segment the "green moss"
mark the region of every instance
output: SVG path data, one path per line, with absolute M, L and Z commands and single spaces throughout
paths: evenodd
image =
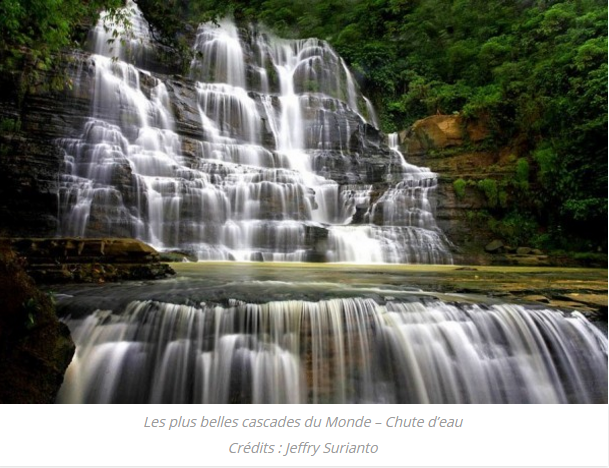
M 537 235 L 539 227 L 537 222 L 533 216 L 515 211 L 513 211 L 500 218 L 490 217 L 488 221 L 488 227 L 494 235 L 502 239 L 507 243 L 514 246 L 534 245 L 536 247 L 540 247 L 534 244 L 534 240 Z
M 313 80 L 305 80 L 303 83 L 303 91 L 306 92 L 315 93 L 319 92 L 319 85 L 317 81 Z

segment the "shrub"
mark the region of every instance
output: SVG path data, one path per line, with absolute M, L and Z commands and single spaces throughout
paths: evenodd
M 499 200 L 497 181 L 490 179 L 484 179 L 477 182 L 478 189 L 484 193 L 487 200 L 488 206 L 492 208 L 497 207 Z
M 453 182 L 453 188 L 458 199 L 462 199 L 465 195 L 465 189 L 467 185 L 467 183 L 464 179 L 460 178 Z

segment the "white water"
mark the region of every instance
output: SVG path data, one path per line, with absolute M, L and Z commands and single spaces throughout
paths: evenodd
M 82 236 L 136 236 L 162 249 L 188 249 L 202 260 L 230 259 L 286 261 L 320 259 L 336 262 L 385 263 L 447 263 L 451 258 L 434 218 L 435 173 L 409 164 L 398 149 L 397 135 L 389 135 L 386 147 L 365 136 L 378 121 L 368 100 L 361 95 L 345 64 L 325 42 L 317 40 L 286 41 L 252 30 L 248 42 L 230 22 L 199 27 L 190 81 L 176 81 L 137 68 L 152 46 L 147 24 L 133 3 L 129 3 L 136 37 L 109 48 L 102 22 L 92 32 L 93 53 L 75 81 L 77 93 L 91 92 L 91 110 L 79 136 L 59 141 L 65 152 L 65 169 L 60 182 L 60 234 Z M 368 298 L 323 299 L 339 285 L 330 283 L 319 301 L 291 298 L 282 281 L 245 286 L 248 272 L 242 278 L 189 284 L 182 277 L 176 281 L 189 291 L 184 300 L 170 283 L 162 301 L 147 300 L 162 293 L 158 282 L 153 293 L 143 285 L 125 285 L 126 297 L 115 288 L 78 298 L 106 309 L 67 318 L 78 348 L 59 396 L 62 402 L 335 403 L 522 403 L 607 402 L 607 339 L 580 315 L 508 305 L 485 306 L 375 300 Z M 206 296 L 255 287 L 256 304 L 232 300 L 206 303 Z M 368 176 L 368 160 L 384 163 L 386 173 Z M 270 294 L 283 300 L 264 302 Z
M 145 402 L 154 403 L 574 403 L 607 403 L 607 339 L 578 313 L 568 316 L 556 311 L 527 309 L 517 305 L 457 306 L 437 301 L 426 304 L 390 301 L 382 305 L 371 299 L 349 298 L 312 301 L 292 300 L 256 304 L 230 300 L 228 305 L 182 305 L 151 301 L 132 301 L 122 310 L 96 312 L 83 319 L 67 320 L 78 348 L 60 393 L 59 401 L 75 403 Z
M 147 23 L 135 4 L 129 3 L 134 37 L 108 45 L 112 30 L 106 32 L 102 18 L 90 36 L 94 49 L 87 72 L 93 75 L 91 114 L 80 137 L 60 141 L 66 155 L 59 199 L 60 234 L 79 236 L 128 236 L 140 238 L 160 249 L 183 249 L 192 251 L 202 260 L 216 259 L 298 261 L 310 259 L 313 253 L 330 262 L 448 263 L 452 260 L 434 218 L 433 194 L 436 184 L 435 173 L 407 164 L 399 152 L 395 135 L 389 137 L 389 150 L 360 148 L 364 126 L 378 124 L 370 102 L 361 95 L 345 63 L 325 42 L 315 39 L 285 41 L 251 29 L 248 43 L 230 21 L 199 26 L 191 70 L 194 87 L 194 102 L 179 101 L 167 77 L 155 76 L 134 66 L 152 47 Z M 370 156 L 370 152 L 379 151 L 389 170 L 380 186 L 366 182 L 365 168 L 357 170 L 359 158 Z M 198 112 L 198 139 L 185 141 L 176 131 L 175 109 L 182 113 Z M 326 238 L 311 240 L 309 227 L 321 228 Z M 88 81 L 77 77 L 76 86 L 87 86 Z M 353 220 L 357 211 L 363 215 L 356 224 Z M 184 156 L 186 146 L 192 155 Z

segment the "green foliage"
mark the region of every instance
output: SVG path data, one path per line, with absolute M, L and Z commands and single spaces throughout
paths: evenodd
M 58 52 L 63 48 L 73 44 L 77 38 L 75 32 L 77 25 L 85 19 L 94 17 L 102 8 L 109 10 L 113 14 L 123 5 L 121 0 L 93 0 L 85 2 L 74 0 L 4 0 L 0 4 L 0 51 L 5 58 L 18 56 L 23 48 L 29 49 L 35 55 L 41 66 L 48 66 L 49 55 Z
M 499 193 L 498 186 L 496 181 L 492 179 L 485 179 L 478 181 L 477 186 L 479 190 L 483 192 L 486 198 L 489 207 L 494 208 L 498 206 L 499 202 Z
M 537 221 L 530 215 L 524 214 L 516 211 L 512 211 L 505 216 L 499 219 L 492 217 L 488 219 L 488 225 L 491 231 L 496 236 L 502 239 L 508 244 L 514 246 L 521 246 L 530 244 L 537 234 L 539 227 Z
M 8 118 L 2 118 L 0 121 L 0 133 L 6 133 L 19 132 L 21 129 L 21 122 L 18 118 L 14 119 Z
M 44 86 L 48 88 L 61 88 L 67 84 L 67 77 L 59 76 L 51 82 L 44 82 L 40 77 L 40 72 L 52 69 L 56 62 L 57 55 L 68 47 L 78 45 L 84 38 L 80 26 L 85 21 L 94 19 L 102 8 L 108 10 L 111 16 L 116 15 L 122 5 L 122 0 L 92 0 L 85 2 L 77 0 L 3 0 L 0 4 L 0 73 L 13 74 L 18 70 L 17 79 L 23 95 L 31 86 Z
M 467 185 L 467 183 L 464 179 L 460 178 L 453 182 L 453 188 L 458 199 L 462 199 L 465 195 L 465 189 Z
M 573 258 L 580 261 L 591 264 L 596 263 L 600 265 L 605 265 L 606 267 L 608 261 L 608 257 L 606 253 L 582 252 L 577 252 L 573 254 Z
M 515 188 L 527 194 L 528 194 L 529 188 L 530 166 L 528 160 L 525 158 L 520 158 L 516 161 L 516 165 L 515 174 L 512 183 Z

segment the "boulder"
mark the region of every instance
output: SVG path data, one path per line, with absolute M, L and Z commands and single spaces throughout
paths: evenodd
M 490 135 L 487 128 L 482 124 L 478 122 L 466 122 L 460 115 L 433 115 L 415 122 L 409 131 L 403 132 L 400 135 L 401 141 L 408 140 L 408 148 L 410 153 L 423 152 L 432 149 L 444 149 L 449 147 L 460 146 L 468 142 L 475 143 L 482 141 Z
M 263 262 L 264 260 L 262 252 L 258 252 L 260 251 L 256 252 L 253 252 L 250 256 L 250 260 L 254 262 Z
M 499 240 L 493 240 L 485 246 L 485 251 L 489 253 L 499 253 L 503 250 L 503 246 L 504 246 L 503 242 Z

